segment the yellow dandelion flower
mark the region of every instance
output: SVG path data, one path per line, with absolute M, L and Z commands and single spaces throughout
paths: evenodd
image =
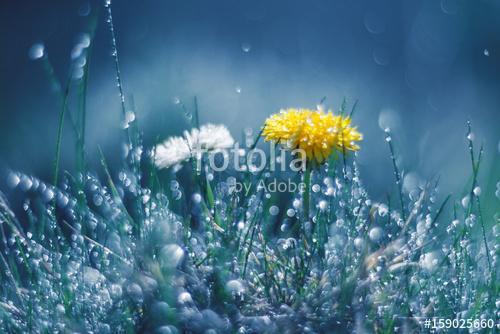
M 342 153 L 346 151 L 357 151 L 360 147 L 355 143 L 363 139 L 362 135 L 356 128 L 351 126 L 351 120 L 349 116 L 335 115 L 330 111 L 326 112 L 320 107 L 316 110 L 306 109 L 283 109 L 277 114 L 270 116 L 265 122 L 262 134 L 266 141 L 273 141 L 281 144 L 290 149 L 300 149 L 304 151 L 309 161 L 314 161 L 321 165 L 334 151 Z

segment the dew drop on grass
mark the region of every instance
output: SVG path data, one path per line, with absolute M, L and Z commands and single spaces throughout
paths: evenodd
M 242 91 L 241 87 L 240 86 L 236 86 L 235 89 L 236 93 L 240 94 Z
M 131 283 L 133 284 L 128 285 L 126 289 L 127 293 L 132 300 L 137 303 L 142 303 L 144 297 L 143 296 L 143 291 L 139 284 L 135 283 Z
M 316 193 L 320 191 L 321 189 L 320 185 L 318 184 L 314 184 L 312 187 L 312 191 Z
M 226 289 L 230 294 L 237 295 L 243 294 L 245 290 L 244 286 L 240 280 L 231 280 L 226 283 Z
M 59 191 L 57 198 L 57 202 L 58 206 L 62 208 L 66 207 L 69 202 L 69 198 L 64 194 L 60 192 Z
M 83 68 L 79 67 L 75 67 L 72 75 L 73 79 L 78 80 L 82 78 L 84 74 L 84 72 Z
M 131 122 L 135 121 L 136 117 L 134 112 L 132 111 L 127 111 L 125 116 L 125 120 L 127 123 L 131 123 Z
M 472 132 L 467 135 L 467 139 L 470 141 L 474 141 L 475 137 L 474 133 Z
M 326 210 L 328 207 L 328 202 L 324 200 L 321 200 L 318 204 L 319 209 L 322 211 L 326 211 Z
M 42 58 L 44 55 L 45 50 L 44 52 L 45 47 L 43 43 L 36 43 L 30 47 L 28 54 L 30 59 L 35 60 Z
M 20 182 L 20 178 L 18 174 L 13 172 L 10 172 L 7 177 L 7 184 L 10 188 L 14 188 L 17 187 Z
M 178 299 L 178 303 L 182 305 L 183 304 L 192 303 L 193 301 L 190 293 L 186 292 L 183 292 L 179 294 Z
M 93 203 L 97 206 L 101 206 L 103 202 L 103 197 L 99 194 L 94 194 L 93 199 Z
M 377 210 L 379 215 L 379 216 L 384 217 L 388 214 L 388 207 L 387 205 L 382 203 L 382 204 L 379 205 Z
M 291 208 L 286 211 L 288 212 L 286 212 L 288 217 L 292 217 L 295 216 L 295 210 Z
M 33 184 L 33 182 L 30 177 L 29 177 L 25 175 L 21 176 L 19 185 L 21 190 L 25 192 L 29 191 L 31 188 Z
M 173 195 L 174 200 L 180 200 L 182 197 L 182 192 L 180 190 L 176 190 L 172 192 L 172 197 Z
M 54 192 L 51 188 L 47 188 L 44 192 L 43 194 L 43 198 L 45 202 L 49 202 L 50 201 L 54 198 L 55 193 Z
M 486 56 L 489 56 L 490 54 L 488 49 L 484 49 L 483 53 L 485 57 Z
M 299 199 L 294 199 L 292 204 L 295 210 L 297 210 L 301 208 L 302 204 L 301 200 Z
M 476 196 L 480 196 L 481 192 L 481 188 L 478 186 L 476 186 L 473 190 L 474 195 Z
M 192 195 L 193 202 L 197 204 L 199 204 L 201 202 L 202 198 L 200 194 L 198 193 L 196 193 Z
M 173 179 L 170 183 L 170 190 L 173 191 L 178 190 L 179 186 L 179 185 L 178 181 L 174 180 Z
M 65 314 L 65 309 L 63 305 L 61 304 L 57 304 L 56 307 L 56 312 L 62 315 Z
M 461 204 L 463 208 L 467 208 L 469 204 L 470 200 L 470 196 L 468 195 L 464 197 L 463 197 L 461 201 Z
M 383 235 L 383 231 L 382 228 L 378 227 L 373 227 L 369 232 L 369 237 L 373 242 L 377 242 L 380 241 Z
M 358 237 L 354 239 L 354 246 L 355 246 L 357 250 L 362 250 L 364 243 L 363 239 L 359 237 Z
M 466 217 L 464 224 L 465 222 L 465 225 L 471 228 L 475 225 L 476 220 L 476 216 L 472 214 L 467 218 Z
M 168 269 L 173 269 L 177 267 L 180 263 L 184 257 L 184 252 L 182 248 L 176 244 L 168 244 L 163 247 L 160 252 L 160 259 L 163 266 Z
M 273 205 L 273 207 L 272 205 L 269 209 L 269 213 L 274 216 L 275 216 L 279 214 L 279 210 L 278 206 Z

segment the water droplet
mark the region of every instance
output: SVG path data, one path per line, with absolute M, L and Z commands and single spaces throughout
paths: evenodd
M 386 66 L 390 64 L 390 55 L 389 51 L 386 48 L 378 47 L 373 50 L 373 58 L 376 64 L 380 65 L 381 66 Z
M 292 217 L 295 216 L 295 210 L 291 208 L 289 209 L 288 209 L 286 213 L 288 217 Z
M 93 203 L 97 206 L 98 206 L 102 205 L 103 201 L 103 197 L 99 194 L 94 194 L 93 199 Z
M 295 210 L 297 210 L 301 208 L 302 204 L 301 200 L 299 199 L 294 199 L 292 204 Z
M 249 43 L 245 42 L 243 43 L 242 43 L 241 47 L 242 51 L 246 53 L 250 52 L 251 48 L 251 45 Z
M 374 13 L 366 13 L 364 17 L 364 24 L 367 31 L 373 34 L 379 34 L 384 32 L 385 30 L 385 23 L 380 15 L 378 15 Z
M 242 90 L 240 86 L 236 86 L 235 89 L 236 93 L 240 94 Z
M 467 218 L 466 218 L 464 222 L 466 226 L 470 227 L 471 229 L 475 224 L 476 220 L 476 216 L 472 214 Z
M 69 202 L 69 198 L 64 193 L 60 192 L 59 191 L 57 198 L 57 202 L 58 206 L 62 208 L 66 207 Z
M 485 57 L 486 56 L 489 56 L 490 54 L 488 49 L 484 49 L 483 53 Z
M 202 196 L 198 193 L 196 193 L 192 195 L 193 202 L 198 204 L 199 203 L 201 202 L 202 198 Z
M 419 260 L 419 264 L 421 268 L 430 272 L 434 271 L 439 263 L 438 256 L 437 252 L 431 252 L 421 255 L 421 256 Z
M 241 281 L 239 280 L 231 280 L 226 283 L 226 288 L 229 293 L 237 295 L 244 293 L 245 289 L 245 288 Z
M 87 48 L 89 47 L 91 42 L 90 35 L 87 33 L 82 33 L 79 37 L 79 41 L 78 45 L 83 48 Z
M 183 292 L 179 294 L 178 299 L 179 304 L 181 304 L 192 303 L 193 301 L 191 296 L 190 293 L 187 292 Z
M 175 105 L 177 105 L 181 103 L 181 101 L 178 97 L 174 97 L 172 101 Z
M 56 312 L 62 315 L 65 314 L 65 307 L 61 304 L 57 304 L 56 307 Z
M 43 196 L 44 201 L 48 202 L 52 200 L 54 198 L 55 194 L 53 190 L 50 188 L 48 188 L 44 191 Z
M 137 303 L 142 303 L 143 301 L 143 293 L 142 289 L 139 284 L 135 283 L 131 283 L 133 284 L 128 285 L 126 289 L 127 293 L 132 300 Z
M 357 248 L 355 249 L 361 250 L 363 248 L 364 242 L 362 238 L 358 237 L 354 239 L 354 246 Z
M 452 15 L 457 14 L 460 8 L 460 0 L 441 0 L 441 7 L 442 11 L 446 14 Z
M 184 252 L 182 248 L 176 244 L 168 244 L 163 247 L 160 252 L 160 261 L 163 267 L 170 269 L 176 268 L 180 263 L 184 257 Z
M 273 205 L 273 207 L 272 205 L 269 209 L 269 213 L 274 216 L 278 215 L 279 211 L 279 210 L 278 206 Z
M 18 174 L 13 172 L 10 172 L 7 177 L 7 185 L 11 188 L 15 188 L 20 182 L 20 178 Z
M 474 141 L 475 137 L 474 133 L 472 132 L 471 132 L 467 135 L 467 139 L 470 141 Z
M 179 185 L 178 181 L 174 180 L 173 179 L 170 183 L 170 190 L 173 191 L 178 190 L 179 186 Z
M 36 43 L 29 49 L 29 53 L 28 54 L 30 59 L 35 60 L 42 58 L 44 55 L 44 48 L 45 48 L 43 43 Z
M 312 191 L 316 193 L 320 191 L 321 189 L 320 185 L 318 184 L 314 184 L 312 187 Z
M 481 192 L 481 188 L 478 186 L 476 186 L 473 190 L 474 195 L 476 196 L 480 196 Z
M 380 129 L 384 130 L 388 129 L 390 130 L 385 132 L 390 132 L 391 127 L 392 128 L 397 128 L 400 126 L 401 120 L 399 114 L 394 110 L 390 108 L 385 108 L 380 111 L 378 119 L 378 124 L 380 128 Z
M 175 190 L 177 191 L 173 191 L 172 194 L 174 200 L 180 200 L 182 197 L 182 192 L 179 190 Z
M 373 227 L 369 232 L 369 237 L 373 242 L 377 242 L 382 238 L 383 234 L 383 230 L 379 227 Z
M 25 175 L 24 175 L 22 176 L 21 176 L 19 185 L 21 190 L 25 192 L 29 191 L 31 188 L 33 184 L 33 182 L 31 178 Z
M 90 3 L 88 2 L 86 2 L 79 8 L 78 13 L 79 16 L 88 16 L 90 14 L 91 8 Z
M 463 208 L 467 208 L 469 204 L 470 200 L 470 198 L 469 195 L 465 196 L 463 199 L 462 197 L 461 204 Z
M 78 80 L 82 78 L 84 74 L 84 69 L 80 67 L 75 67 L 73 71 L 73 76 L 72 74 L 73 79 Z
M 328 202 L 324 200 L 321 200 L 318 204 L 318 206 L 321 211 L 325 211 L 328 207 Z
M 388 214 L 388 206 L 385 204 L 380 204 L 378 207 L 377 211 L 378 211 L 379 216 L 384 217 Z

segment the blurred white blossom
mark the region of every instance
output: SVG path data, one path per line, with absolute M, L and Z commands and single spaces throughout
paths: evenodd
M 171 137 L 156 146 L 154 160 L 156 166 L 161 169 L 163 168 L 167 168 L 180 163 L 184 161 L 190 157 L 190 150 L 185 139 L 181 137 Z
M 195 150 L 201 149 L 210 151 L 230 148 L 235 142 L 228 129 L 223 125 L 218 125 L 209 123 L 198 128 L 194 128 L 190 131 L 184 131 L 184 137 L 179 136 L 171 137 L 156 146 L 154 161 L 155 165 L 160 169 L 167 168 L 185 161 L 193 155 Z
M 189 132 L 185 130 L 184 135 L 190 148 L 197 148 L 209 150 L 213 150 L 230 148 L 234 144 L 234 140 L 229 131 L 224 125 L 218 125 L 209 123 L 202 126 L 198 129 L 194 128 Z

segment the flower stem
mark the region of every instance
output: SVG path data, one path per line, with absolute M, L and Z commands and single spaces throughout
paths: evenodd
M 305 185 L 305 187 L 303 195 L 303 204 L 305 220 L 309 220 L 310 202 L 310 193 L 311 173 L 311 168 L 308 166 L 306 166 L 303 176 L 303 182 Z

